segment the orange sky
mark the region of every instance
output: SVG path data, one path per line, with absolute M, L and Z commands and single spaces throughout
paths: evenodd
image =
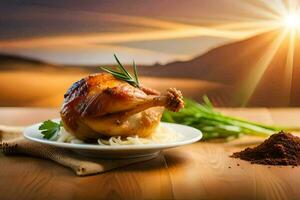
M 187 1 L 173 0 L 164 1 L 160 0 L 144 1 L 119 1 L 115 0 L 107 1 L 72 1 L 65 0 L 59 1 L 36 1 L 32 0 L 24 2 L 13 0 L 0 3 L 0 25 L 5 28 L 0 28 L 0 52 L 24 55 L 56 63 L 77 64 L 90 64 L 109 63 L 113 61 L 112 54 L 116 52 L 123 61 L 130 62 L 133 58 L 139 63 L 168 62 L 174 60 L 184 60 L 203 53 L 208 50 L 223 44 L 246 38 L 263 31 L 267 31 L 284 10 L 287 4 L 280 0 L 269 1 L 265 0 L 245 0 L 241 1 L 223 0 L 191 0 Z

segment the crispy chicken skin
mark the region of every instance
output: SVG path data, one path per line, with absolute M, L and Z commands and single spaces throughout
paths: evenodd
M 88 76 L 74 83 L 64 96 L 64 102 L 60 113 L 65 129 L 79 139 L 86 141 L 93 141 L 101 137 L 119 136 L 123 137 L 133 135 L 138 135 L 141 137 L 146 137 L 150 135 L 158 125 L 162 115 L 164 107 L 175 112 L 179 111 L 184 105 L 181 92 L 173 88 L 168 89 L 164 95 L 152 89 L 142 87 L 138 88 L 131 85 L 124 81 L 117 79 L 110 74 L 106 73 L 100 73 Z

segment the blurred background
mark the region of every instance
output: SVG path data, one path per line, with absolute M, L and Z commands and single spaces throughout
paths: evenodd
M 300 31 L 299 0 L 242 0 L 238 1 L 228 0 L 151 0 L 147 1 L 131 0 L 72 1 L 68 0 L 2 0 L 0 6 L 0 106 L 13 106 L 56 107 L 61 105 L 65 91 L 76 81 L 91 73 L 100 72 L 99 66 L 111 66 L 115 64 L 113 53 L 117 54 L 121 61 L 130 67 L 133 61 L 137 63 L 142 84 L 161 90 L 172 87 L 183 90 L 184 96 L 200 100 L 205 93 L 216 106 L 236 106 L 275 107 L 300 106 L 300 45 L 299 41 Z

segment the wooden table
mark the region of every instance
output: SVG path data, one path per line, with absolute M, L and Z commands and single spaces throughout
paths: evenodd
M 70 170 L 50 161 L 22 156 L 5 157 L 0 153 L 0 199 L 6 200 L 13 199 L 128 199 L 281 199 L 300 199 L 300 167 L 271 167 L 259 165 L 253 165 L 243 161 L 229 157 L 230 153 L 262 140 L 256 138 L 242 137 L 244 138 L 227 143 L 207 143 L 201 142 L 183 147 L 167 150 L 160 154 L 156 159 L 136 164 L 120 169 L 98 175 L 86 177 L 77 177 Z M 263 109 L 221 109 L 227 113 L 266 123 L 276 123 L 290 125 L 300 125 L 300 109 Z M 58 116 L 57 110 L 51 109 L 11 108 L 0 108 L 0 124 L 15 125 L 25 125 Z

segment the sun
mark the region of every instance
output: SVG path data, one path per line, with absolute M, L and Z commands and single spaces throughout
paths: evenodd
M 283 22 L 284 26 L 288 27 L 289 28 L 295 29 L 296 28 L 300 28 L 300 15 L 296 13 L 290 13 L 284 17 Z

